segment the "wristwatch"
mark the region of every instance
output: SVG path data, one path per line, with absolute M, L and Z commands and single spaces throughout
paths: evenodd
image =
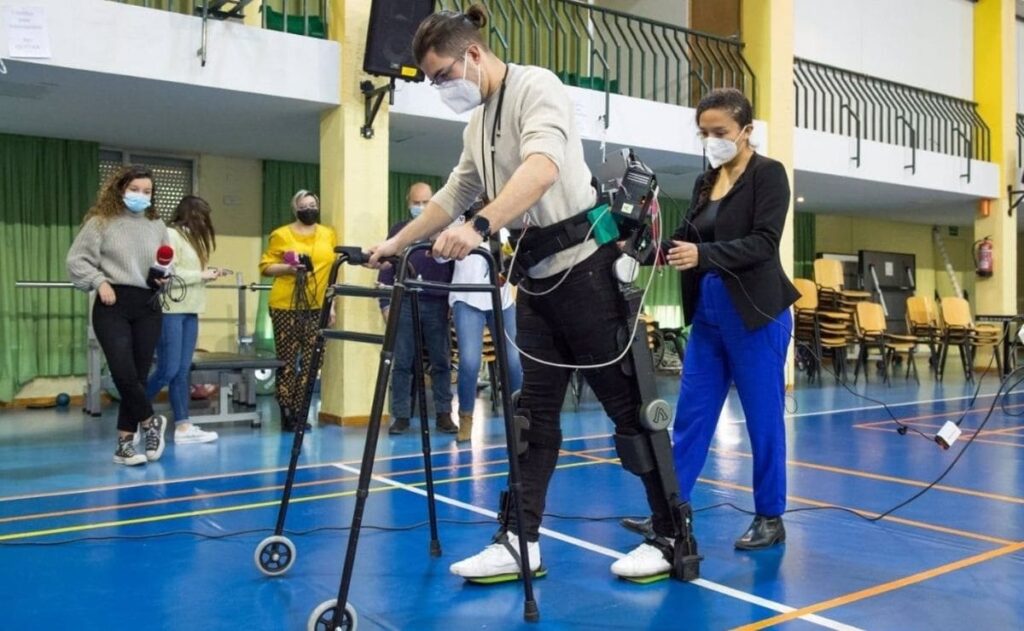
M 473 220 L 472 227 L 485 241 L 489 239 L 491 235 L 490 222 L 486 217 L 478 214 Z

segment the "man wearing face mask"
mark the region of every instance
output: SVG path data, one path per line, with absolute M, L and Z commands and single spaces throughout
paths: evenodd
M 452 420 L 451 361 L 448 292 L 428 290 L 419 294 L 419 308 L 423 347 L 429 358 L 429 374 L 438 431 L 451 434 L 459 430 Z M 413 396 L 414 334 L 411 304 L 408 297 L 401 311 L 398 332 L 395 342 L 390 401 L 392 421 L 389 434 L 401 434 L 409 430 Z M 451 283 L 454 263 L 437 261 L 425 251 L 420 250 L 409 259 L 418 277 L 424 280 Z M 389 229 L 389 239 L 397 234 L 412 220 L 420 216 L 433 195 L 431 187 L 422 181 L 411 185 L 407 192 L 406 201 L 411 218 L 397 223 Z M 395 270 L 390 267 L 380 271 L 377 282 L 384 287 L 394 284 Z M 379 301 L 383 317 L 387 321 L 390 305 L 390 298 L 383 298 Z
M 291 208 L 296 220 L 273 231 L 269 237 L 267 250 L 263 253 L 259 266 L 262 275 L 274 278 L 268 302 L 273 327 L 276 355 L 283 365 L 276 375 L 277 396 L 281 411 L 281 429 L 290 432 L 308 419 L 300 418 L 305 396 L 304 381 L 306 377 L 305 368 L 313 349 L 320 308 L 325 297 L 337 239 L 335 231 L 331 227 L 320 224 L 320 207 L 318 197 L 310 191 L 300 190 L 292 197 Z M 335 321 L 335 310 L 331 304 L 330 325 Z
M 516 264 L 529 261 L 517 298 L 517 346 L 522 350 L 523 384 L 516 415 L 529 418 L 529 427 L 522 430 L 521 439 L 529 446 L 519 460 L 522 474 L 520 495 L 524 523 L 518 524 L 513 511 L 494 540 L 478 554 L 451 565 L 451 572 L 468 580 L 489 583 L 518 579 L 522 573 L 520 537 L 525 538 L 531 572 L 542 573 L 539 531 L 549 485 L 562 443 L 560 413 L 571 370 L 556 365 L 611 365 L 583 371 L 585 377 L 616 427 L 616 442 L 637 442 L 644 432 L 640 423 L 640 394 L 636 381 L 615 360 L 623 350 L 617 340 L 627 328 L 627 307 L 611 268 L 620 253 L 614 244 L 598 245 L 588 230 L 577 231 L 598 202 L 569 95 L 556 76 L 544 68 L 505 64 L 485 45 L 481 32 L 487 22 L 485 9 L 477 3 L 462 13 L 443 11 L 428 17 L 419 27 L 412 46 L 418 63 L 447 105 L 457 113 L 473 110 L 464 132 L 462 156 L 443 189 L 430 200 L 420 217 L 372 250 L 371 265 L 444 228 L 481 195 L 491 201 L 469 223 L 444 231 L 434 244 L 434 255 L 460 260 L 500 229 L 526 227 L 521 244 L 538 234 L 550 245 L 549 236 L 570 226 L 581 239 L 556 240 L 559 249 L 550 254 L 527 256 L 520 250 Z M 667 575 L 671 567 L 660 550 L 644 545 L 612 565 L 612 573 L 629 578 Z M 653 514 L 656 534 L 670 543 L 675 531 L 667 499 L 656 471 L 640 475 Z

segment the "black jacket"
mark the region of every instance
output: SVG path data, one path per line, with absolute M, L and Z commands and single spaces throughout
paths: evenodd
M 704 273 L 717 270 L 725 285 L 732 301 L 748 329 L 752 330 L 769 322 L 798 299 L 799 294 L 784 272 L 780 262 L 778 249 L 790 201 L 790 189 L 784 166 L 779 162 L 754 153 L 745 171 L 720 202 L 715 223 L 715 242 L 703 243 L 690 223 L 708 205 L 697 203 L 704 178 L 713 177 L 713 171 L 706 171 L 698 177 L 695 184 L 690 209 L 671 239 L 699 244 L 698 268 L 681 272 L 682 294 L 685 321 L 692 324 L 699 296 L 700 279 Z

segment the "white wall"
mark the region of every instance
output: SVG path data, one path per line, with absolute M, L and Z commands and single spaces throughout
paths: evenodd
M 209 20 L 208 25 L 208 60 L 204 68 L 196 54 L 201 42 L 201 18 L 171 12 L 132 6 L 106 0 L 0 0 L 0 16 L 4 6 L 38 6 L 44 8 L 52 58 L 31 61 L 63 68 L 150 79 L 335 105 L 339 102 L 340 56 L 337 42 L 276 32 L 225 21 Z M 0 28 L 0 56 L 8 57 L 8 46 L 6 28 Z
M 971 161 L 971 182 L 960 177 L 966 170 L 966 158 L 928 151 L 917 150 L 916 173 L 912 174 L 905 166 L 910 161 L 911 149 L 868 140 L 861 140 L 861 164 L 858 168 L 851 158 L 855 153 L 855 140 L 846 136 L 796 128 L 794 140 L 794 168 L 803 171 L 846 177 L 866 181 L 910 186 L 928 190 L 962 194 L 984 198 L 996 198 L 1000 196 L 998 167 L 994 163 L 975 160 Z
M 973 4 L 965 0 L 795 0 L 795 54 L 799 57 L 973 101 Z

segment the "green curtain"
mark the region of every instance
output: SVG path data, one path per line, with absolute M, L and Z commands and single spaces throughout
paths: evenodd
M 812 279 L 816 247 L 815 232 L 815 215 L 807 212 L 795 212 L 794 217 L 794 274 L 796 278 Z
M 88 300 L 85 293 L 69 289 L 19 289 L 14 286 L 17 280 L 67 281 L 66 254 L 99 187 L 99 148 L 96 143 L 0 134 L 0 242 L 5 245 L 0 256 L 0 401 L 10 401 L 22 385 L 36 377 L 84 374 L 86 369 L 87 323 Z
M 678 273 L 667 266 L 655 271 L 651 268 L 643 267 L 636 284 L 645 288 L 652 272 L 655 276 L 648 292 L 644 310 L 657 320 L 662 327 L 678 327 L 683 325 L 681 288 Z M 661 196 L 659 200 L 660 207 L 663 239 L 668 238 L 680 223 L 689 207 L 689 201 Z
M 291 208 L 291 199 L 297 191 L 304 189 L 319 194 L 320 184 L 320 168 L 318 164 L 277 161 L 263 161 L 262 204 L 262 221 L 263 247 L 267 246 L 267 239 L 273 230 L 294 220 Z M 274 352 L 272 327 L 269 316 L 268 303 L 268 292 L 260 292 L 254 336 L 254 343 L 258 351 Z M 260 282 L 269 281 L 262 278 Z
M 390 172 L 389 177 L 388 206 L 388 227 L 392 226 L 398 222 L 410 219 L 406 199 L 407 191 L 412 184 L 419 182 L 424 182 L 430 185 L 435 192 L 443 185 L 446 179 L 438 176 L 394 172 Z

